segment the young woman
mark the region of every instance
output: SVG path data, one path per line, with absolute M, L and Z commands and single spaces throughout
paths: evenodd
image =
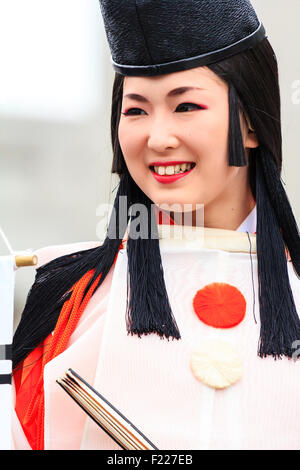
M 200 1 L 176 2 L 133 1 L 120 8 L 120 3 L 109 0 L 100 2 L 116 71 L 113 93 L 111 124 L 113 159 L 112 171 L 121 177 L 105 243 L 48 248 L 38 251 L 39 265 L 13 344 L 16 409 L 14 433 L 17 448 L 50 449 L 118 449 L 118 445 L 91 421 L 57 384 L 55 380 L 70 367 L 79 373 L 122 412 L 160 449 L 271 449 L 299 447 L 298 411 L 300 384 L 297 357 L 297 342 L 300 338 L 300 288 L 300 242 L 298 228 L 281 182 L 282 152 L 278 74 L 276 57 L 249 1 L 206 2 Z M 184 213 L 191 215 L 189 224 L 198 225 L 199 203 L 204 209 L 205 233 L 221 236 L 222 243 L 213 248 L 203 245 L 203 232 L 198 228 L 196 240 L 165 238 L 158 226 L 162 214 L 176 225 L 185 224 Z M 136 212 L 137 204 L 146 210 L 142 217 Z M 127 202 L 125 213 L 122 196 Z

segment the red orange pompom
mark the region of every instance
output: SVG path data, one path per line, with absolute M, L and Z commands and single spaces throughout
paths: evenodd
M 214 283 L 207 285 L 197 292 L 193 300 L 193 307 L 199 319 L 208 325 L 218 328 L 229 328 L 238 325 L 244 318 L 246 311 L 246 300 L 240 291 L 235 287 L 226 283 Z

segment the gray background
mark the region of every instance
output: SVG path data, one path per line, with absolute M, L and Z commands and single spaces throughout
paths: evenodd
M 0 98 L 0 225 L 6 234 L 14 250 L 36 249 L 44 246 L 92 240 L 97 240 L 96 230 L 98 219 L 96 209 L 101 203 L 113 201 L 112 191 L 118 180 L 110 175 L 112 155 L 110 140 L 110 109 L 113 74 L 101 16 L 97 0 L 10 0 L 0 0 L 0 61 L 1 65 Z M 254 0 L 253 4 L 268 33 L 269 38 L 278 58 L 281 83 L 284 160 L 282 177 L 298 223 L 300 222 L 300 194 L 298 181 L 300 172 L 298 144 L 300 129 L 300 34 L 297 22 L 300 17 L 300 0 Z M 15 313 L 17 322 L 35 273 L 34 268 L 22 268 L 16 272 L 15 301 Z M 84 5 L 87 13 L 80 17 L 84 29 L 77 32 L 88 38 L 72 46 L 71 26 L 75 20 L 75 11 L 80 12 Z M 67 98 L 63 112 L 59 106 L 59 96 L 70 97 L 69 112 Z M 35 106 L 31 110 L 29 88 L 35 90 L 34 99 Z M 0 239 L 0 255 L 9 253 L 4 244 Z M 70 79 L 64 80 L 74 65 L 74 51 L 75 55 L 75 69 Z M 77 85 L 76 79 L 81 73 L 83 78 Z M 6 8 L 9 2 L 10 8 L 9 15 Z M 46 112 L 50 102 L 51 112 Z

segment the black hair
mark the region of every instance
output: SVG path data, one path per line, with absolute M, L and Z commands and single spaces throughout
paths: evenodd
M 285 252 L 285 244 L 289 251 L 296 275 L 300 277 L 300 241 L 298 228 L 280 177 L 282 166 L 282 147 L 279 82 L 276 56 L 268 40 L 264 39 L 260 44 L 242 53 L 208 67 L 229 85 L 229 165 L 238 166 L 248 165 L 249 184 L 257 206 L 257 253 L 261 328 L 258 351 L 260 357 L 271 355 L 275 358 L 285 355 L 292 357 L 292 342 L 300 337 L 300 323 L 289 282 Z M 111 218 L 106 238 L 102 246 L 60 257 L 37 269 L 35 282 L 29 293 L 25 308 L 13 339 L 13 363 L 14 367 L 32 351 L 55 327 L 62 305 L 69 298 L 72 285 L 90 269 L 95 268 L 95 272 L 85 292 L 101 272 L 99 288 L 113 264 L 127 227 L 121 227 L 117 240 L 109 237 Z M 128 333 L 140 335 L 155 332 L 161 336 L 179 339 L 180 333 L 172 313 L 163 277 L 163 270 L 157 236 L 145 238 L 132 239 L 130 232 L 127 245 L 128 263 L 128 292 L 126 318 Z M 123 85 L 123 76 L 116 73 L 112 93 L 111 136 L 113 155 L 112 172 L 119 174 L 120 182 L 114 205 L 118 207 L 120 195 L 127 195 L 129 207 L 135 203 L 144 203 L 151 213 L 151 201 L 134 182 L 129 173 L 118 141 L 118 128 L 121 112 Z M 250 150 L 248 163 L 245 157 L 239 118 L 240 109 L 247 116 L 257 136 L 259 147 Z M 157 231 L 156 223 L 148 223 L 148 230 Z M 127 222 L 133 222 L 134 216 L 129 213 Z

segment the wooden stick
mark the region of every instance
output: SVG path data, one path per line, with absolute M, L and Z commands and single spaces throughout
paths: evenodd
M 16 255 L 15 258 L 15 263 L 17 267 L 31 266 L 35 266 L 38 262 L 38 257 L 35 255 Z

